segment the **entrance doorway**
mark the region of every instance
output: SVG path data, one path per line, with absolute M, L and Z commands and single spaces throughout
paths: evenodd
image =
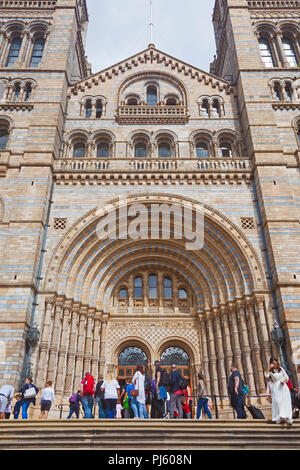
M 126 379 L 131 379 L 134 375 L 136 368 L 137 364 L 142 364 L 146 370 L 148 363 L 147 356 L 143 350 L 138 347 L 132 346 L 124 349 L 120 354 L 118 360 L 117 375 L 117 379 L 121 385 L 125 384 Z
M 172 364 L 176 365 L 177 370 L 179 370 L 180 374 L 190 383 L 190 362 L 188 354 L 180 347 L 175 347 L 171 346 L 164 350 L 161 355 L 160 362 L 161 367 L 165 369 L 169 372 L 171 368 Z

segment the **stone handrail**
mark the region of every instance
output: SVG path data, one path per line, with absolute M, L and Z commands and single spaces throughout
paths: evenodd
M 158 105 L 154 106 L 140 105 L 120 105 L 116 111 L 116 120 L 120 123 L 125 123 L 133 121 L 149 121 L 162 122 L 167 121 L 174 122 L 183 123 L 187 122 L 188 118 L 188 114 L 186 106 L 181 105 Z
M 247 159 L 241 159 L 228 158 L 218 159 L 214 158 L 206 159 L 155 159 L 98 159 L 77 159 L 73 158 L 69 159 L 61 158 L 55 161 L 54 166 L 54 171 L 58 173 L 97 172 L 167 172 L 220 172 L 240 172 L 251 171 L 251 162 Z

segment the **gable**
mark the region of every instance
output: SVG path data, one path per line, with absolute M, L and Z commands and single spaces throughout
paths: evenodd
M 190 81 L 203 84 L 213 89 L 230 94 L 232 90 L 231 84 L 224 80 L 211 74 L 201 70 L 160 51 L 153 47 L 149 48 L 127 59 L 74 84 L 71 87 L 71 94 L 77 95 L 80 92 L 85 92 L 95 86 L 100 85 L 117 77 L 124 77 L 129 74 L 136 73 L 148 70 L 149 71 L 153 70 L 159 72 L 163 72 L 175 75 L 181 80 L 185 82 Z

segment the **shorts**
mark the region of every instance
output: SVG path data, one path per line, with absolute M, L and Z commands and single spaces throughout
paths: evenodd
M 51 407 L 52 402 L 50 401 L 52 400 L 43 400 L 41 403 L 41 411 L 49 411 Z
M 7 407 L 8 401 L 7 397 L 6 397 L 2 395 L 0 395 L 0 413 L 5 413 L 5 411 Z

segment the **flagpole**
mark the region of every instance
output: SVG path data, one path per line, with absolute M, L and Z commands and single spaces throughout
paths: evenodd
M 150 0 L 150 44 L 153 44 L 153 4 L 152 0 Z

